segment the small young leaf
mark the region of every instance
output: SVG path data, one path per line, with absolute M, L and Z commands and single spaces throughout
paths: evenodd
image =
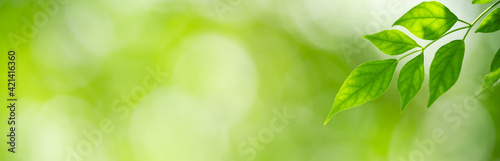
M 482 88 L 481 90 L 483 91 L 494 86 L 496 82 L 500 81 L 500 49 L 499 49 L 496 54 L 491 64 L 490 73 L 485 76 Z
M 491 64 L 490 71 L 491 72 L 495 71 L 495 70 L 500 68 L 500 49 L 499 49 L 496 54 Z
M 335 100 L 331 110 L 325 122 L 325 124 L 338 112 L 366 103 L 366 102 L 377 98 L 381 95 L 387 90 L 389 86 L 398 62 L 396 59 L 387 59 L 385 60 L 380 60 L 370 61 L 362 64 L 355 68 L 345 81 L 341 87 L 335 98 Z
M 435 1 L 431 1 L 429 2 L 423 2 L 413 8 L 395 22 L 393 26 L 398 25 L 402 26 L 409 30 L 413 34 L 418 37 L 427 40 L 435 40 L 441 37 L 445 33 L 453 27 L 458 20 L 455 14 L 450 11 L 447 7 L 440 3 Z
M 455 84 L 459 77 L 463 60 L 465 49 L 465 44 L 463 40 L 455 40 L 438 49 L 433 60 L 431 64 L 430 71 L 429 89 L 430 91 L 428 106 L 429 107 L 443 94 L 447 91 Z
M 386 54 L 391 55 L 398 55 L 406 52 L 416 47 L 420 47 L 415 41 L 408 36 L 402 32 L 398 30 L 384 30 L 384 31 L 371 35 L 366 35 L 362 37 L 370 41 L 381 51 Z
M 483 4 L 492 2 L 494 0 L 473 0 L 472 4 Z
M 424 60 L 423 53 L 420 54 L 405 64 L 400 73 L 398 81 L 398 89 L 400 94 L 401 100 L 402 105 L 401 110 L 402 111 L 418 92 L 420 90 L 423 83 L 425 74 L 424 70 L 424 66 L 423 64 Z
M 500 30 L 500 8 L 498 8 L 493 11 L 486 17 L 483 20 L 479 26 L 476 31 L 476 33 L 478 32 L 485 33 L 489 33 L 494 32 Z
M 496 82 L 500 81 L 500 68 L 499 68 L 485 76 L 482 88 L 481 90 L 483 91 L 494 86 Z

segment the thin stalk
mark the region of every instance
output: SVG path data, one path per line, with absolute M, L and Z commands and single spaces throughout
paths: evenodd
M 409 53 L 398 59 L 397 61 L 399 61 L 415 53 L 422 51 L 422 49 L 418 50 L 417 50 Z
M 497 2 L 493 4 L 481 13 L 473 22 L 470 26 L 471 26 L 467 31 L 465 35 L 464 36 L 463 40 L 465 40 L 465 39 L 472 28 L 472 26 L 474 26 L 479 20 L 481 18 L 488 12 L 492 9 L 497 5 L 500 3 L 500 1 L 497 1 Z
M 492 9 L 497 5 L 500 4 L 500 1 L 497 1 L 497 2 L 493 4 L 481 13 L 473 22 L 474 23 L 469 23 L 463 20 L 459 19 L 458 20 L 458 21 L 468 25 L 468 26 L 463 27 L 455 29 L 442 35 L 441 37 L 431 42 L 424 47 L 419 47 L 422 49 L 418 50 L 417 50 L 405 55 L 397 60 L 398 61 L 399 61 L 417 52 L 422 51 L 422 52 L 426 49 L 431 45 L 442 38 L 448 35 L 453 33 L 464 29 L 468 29 L 465 35 L 464 36 L 463 40 L 465 40 L 465 39 L 472 28 L 479 20 L 482 17 L 488 12 Z
M 423 49 L 424 50 L 431 45 L 442 38 L 452 33 L 468 28 L 469 28 L 470 30 L 471 26 L 468 26 L 459 28 L 456 29 L 446 33 L 442 36 L 439 38 L 435 40 L 434 40 L 425 46 Z
M 471 26 L 473 25 L 463 20 L 459 19 L 458 20 L 458 21 L 468 25 Z

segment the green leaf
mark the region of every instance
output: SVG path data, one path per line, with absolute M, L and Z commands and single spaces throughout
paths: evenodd
M 483 4 L 492 2 L 494 0 L 473 0 L 472 4 Z
M 478 32 L 485 33 L 489 33 L 494 32 L 500 30 L 500 8 L 498 8 L 493 11 L 486 17 L 483 20 L 479 26 L 476 31 L 476 33 Z
M 366 102 L 377 98 L 383 94 L 388 88 L 390 84 L 395 70 L 398 62 L 396 59 L 388 59 L 384 60 L 379 60 L 371 61 L 364 63 L 355 68 L 345 81 L 335 98 L 335 100 L 331 110 L 325 122 L 325 124 L 338 112 L 366 103 Z
M 500 68 L 499 68 L 485 76 L 482 88 L 481 90 L 483 91 L 494 86 L 499 80 L 500 82 Z
M 491 64 L 490 73 L 485 76 L 483 84 L 481 91 L 483 91 L 494 86 L 496 82 L 500 81 L 500 49 L 499 49 L 496 54 Z
M 425 74 L 424 69 L 424 64 L 423 66 L 424 58 L 423 53 L 420 54 L 405 64 L 400 73 L 398 81 L 398 89 L 400 94 L 402 106 L 401 111 L 405 110 L 404 109 L 407 105 L 419 91 L 420 90 L 423 83 Z
M 388 55 L 398 55 L 406 52 L 416 47 L 420 47 L 415 41 L 408 36 L 402 32 L 398 30 L 384 30 L 384 31 L 371 35 L 366 35 L 362 37 L 372 42 L 379 50 Z
M 495 70 L 500 68 L 500 49 L 499 49 L 496 54 L 491 64 L 490 71 L 491 72 L 495 71 Z
M 427 40 L 435 40 L 441 37 L 445 33 L 452 28 L 454 24 L 458 21 L 458 19 L 455 14 L 450 11 L 447 7 L 440 3 L 435 1 L 431 1 L 429 2 L 423 2 L 413 8 L 395 22 L 393 26 L 398 25 L 402 26 L 409 30 L 413 34 L 418 37 Z
M 430 71 L 430 79 L 429 86 L 430 94 L 429 98 L 428 107 L 429 107 L 443 94 L 447 91 L 455 84 L 459 77 L 464 56 L 465 48 L 465 44 L 463 40 L 455 40 L 439 48 L 431 64 Z

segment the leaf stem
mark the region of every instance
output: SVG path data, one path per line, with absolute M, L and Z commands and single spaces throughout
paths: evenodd
M 464 36 L 463 40 L 465 40 L 465 39 L 472 28 L 472 26 L 473 26 L 478 22 L 481 17 L 483 17 L 483 16 L 497 5 L 500 3 L 500 1 L 497 1 L 497 2 L 493 4 L 481 13 L 473 22 L 470 26 L 470 28 L 469 28 Z
M 459 28 L 458 28 L 449 32 L 445 33 L 444 35 L 439 38 L 435 40 L 434 40 L 425 46 L 423 49 L 424 50 L 437 41 L 446 36 L 452 33 L 468 28 L 469 28 L 470 30 L 471 26 L 467 26 Z
M 458 19 L 458 21 L 468 25 L 471 26 L 472 26 L 472 24 L 460 19 Z
M 414 51 L 407 54 L 397 60 L 398 61 L 402 60 L 402 59 L 406 58 L 406 57 L 418 52 L 423 50 L 424 49 L 421 49 Z
M 467 26 L 459 28 L 458 28 L 444 34 L 439 38 L 435 40 L 434 40 L 428 44 L 424 47 L 419 47 L 422 49 L 414 51 L 398 59 L 398 61 L 407 57 L 408 56 L 409 56 L 415 53 L 420 51 L 424 51 L 426 49 L 431 45 L 442 38 L 452 33 L 465 29 L 469 28 L 469 29 L 473 26 Z

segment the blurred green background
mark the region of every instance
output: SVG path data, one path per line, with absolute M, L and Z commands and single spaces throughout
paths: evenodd
M 7 153 L 8 108 L 0 108 L 0 124 L 1 140 L 0 161 L 55 161 L 182 160 L 238 161 L 242 160 L 359 161 L 500 161 L 500 130 L 499 89 L 474 98 L 482 83 L 482 79 L 489 69 L 489 63 L 500 46 L 500 33 L 488 34 L 471 34 L 466 41 L 466 55 L 461 75 L 456 85 L 430 108 L 426 108 L 428 93 L 428 76 L 422 90 L 404 111 L 400 113 L 400 104 L 395 79 L 387 93 L 381 97 L 364 105 L 336 114 L 327 126 L 322 126 L 338 90 L 349 73 L 358 65 L 369 60 L 389 58 L 360 36 L 391 28 L 393 22 L 411 8 L 423 1 L 369 0 L 350 1 L 330 0 L 125 0 L 62 0 L 26 1 L 0 0 L 0 48 L 2 64 L 7 64 L 7 52 L 14 49 L 17 53 L 18 77 L 17 138 L 16 154 Z M 470 0 L 459 1 L 441 0 L 460 18 L 470 22 L 489 5 L 472 5 Z M 433 54 L 439 46 L 464 35 L 462 30 L 439 41 L 428 50 L 425 65 L 427 74 Z M 6 87 L 7 69 L 1 68 L 1 77 Z M 2 106 L 6 107 L 7 87 L 2 92 Z M 393 27 L 407 33 L 402 27 Z

